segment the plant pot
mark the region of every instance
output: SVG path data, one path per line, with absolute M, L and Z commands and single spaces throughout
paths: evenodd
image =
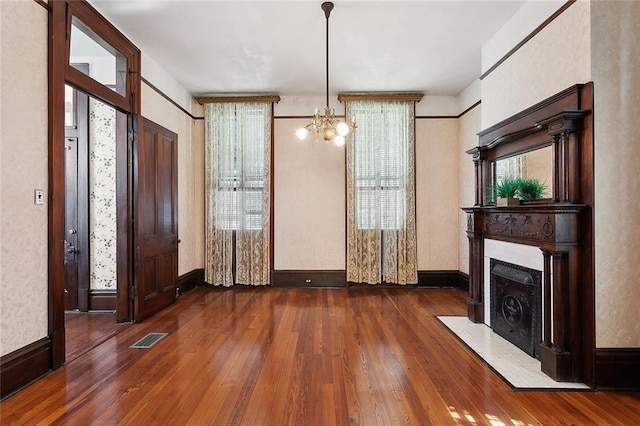
M 507 207 L 516 206 L 520 205 L 520 199 L 516 198 L 497 198 L 496 202 L 496 206 L 503 207 Z

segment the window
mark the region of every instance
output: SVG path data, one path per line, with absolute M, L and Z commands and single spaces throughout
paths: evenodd
M 353 103 L 350 109 L 351 114 L 358 124 L 358 128 L 353 137 L 353 143 L 355 170 L 355 188 L 356 222 L 358 229 L 401 229 L 405 227 L 407 211 L 406 206 L 406 185 L 409 169 L 407 150 L 409 134 L 406 102 L 362 101 Z
M 264 194 L 265 186 L 265 147 L 269 142 L 266 138 L 265 129 L 270 127 L 270 109 L 263 104 L 249 103 L 222 103 L 207 105 L 214 110 L 211 116 L 211 129 L 215 142 L 211 149 L 215 158 L 212 164 L 214 198 L 215 202 L 214 225 L 217 230 L 263 230 L 263 215 L 266 207 Z
M 526 168 L 526 163 L 525 156 L 519 155 L 500 160 L 495 162 L 495 174 L 496 172 L 495 180 L 497 183 L 501 182 L 507 178 L 524 177 L 527 175 Z
M 400 100 L 360 99 L 346 100 L 346 121 L 355 120 L 358 126 L 354 133 L 347 138 L 346 150 L 347 158 L 347 258 L 346 270 L 348 282 L 376 284 L 385 283 L 408 284 L 417 282 L 417 253 L 415 217 L 415 145 L 414 141 L 415 101 L 420 98 L 412 94 Z
M 271 260 L 270 225 L 271 200 L 270 196 L 272 115 L 273 105 L 271 100 L 260 101 L 217 102 L 205 101 L 205 254 L 205 282 L 215 285 L 230 286 L 235 284 L 256 285 L 268 285 L 270 281 Z

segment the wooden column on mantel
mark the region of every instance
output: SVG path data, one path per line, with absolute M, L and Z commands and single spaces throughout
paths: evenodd
M 592 383 L 595 352 L 593 254 L 592 220 L 593 190 L 592 83 L 574 86 L 479 133 L 480 145 L 466 152 L 472 155 L 475 167 L 476 194 L 475 206 L 462 209 L 467 213 L 467 234 L 469 241 L 469 281 L 468 318 L 474 322 L 484 322 L 484 239 L 491 239 L 540 247 L 544 259 L 543 284 L 544 295 L 543 302 L 544 312 L 542 320 L 544 331 L 540 348 L 541 371 L 558 381 L 581 381 Z M 492 204 L 490 189 L 495 175 L 494 164 L 497 159 L 505 158 L 548 146 L 553 149 L 553 192 L 550 199 L 539 200 L 512 207 L 498 207 Z

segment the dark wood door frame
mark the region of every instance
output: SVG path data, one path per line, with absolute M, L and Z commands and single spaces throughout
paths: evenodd
M 117 321 L 123 322 L 132 320 L 132 305 L 129 291 L 132 280 L 132 260 L 131 251 L 133 236 L 131 225 L 132 152 L 131 147 L 136 136 L 137 122 L 140 118 L 140 50 L 115 29 L 112 25 L 85 1 L 60 0 L 49 3 L 48 42 L 49 63 L 48 76 L 48 221 L 48 336 L 50 343 L 50 369 L 61 367 L 65 359 L 64 289 L 65 271 L 64 265 L 65 247 L 65 185 L 64 152 L 65 148 L 64 105 L 64 87 L 67 83 L 129 115 L 128 129 L 117 128 L 117 163 L 116 178 L 118 211 L 117 222 L 118 263 L 117 272 L 118 287 L 117 308 Z M 71 16 L 76 16 L 93 31 L 127 58 L 126 92 L 123 97 L 77 70 L 69 64 Z

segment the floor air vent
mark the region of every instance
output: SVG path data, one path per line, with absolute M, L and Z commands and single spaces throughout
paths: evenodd
M 146 349 L 150 348 L 167 335 L 169 333 L 149 333 L 131 346 L 129 348 L 139 348 Z

